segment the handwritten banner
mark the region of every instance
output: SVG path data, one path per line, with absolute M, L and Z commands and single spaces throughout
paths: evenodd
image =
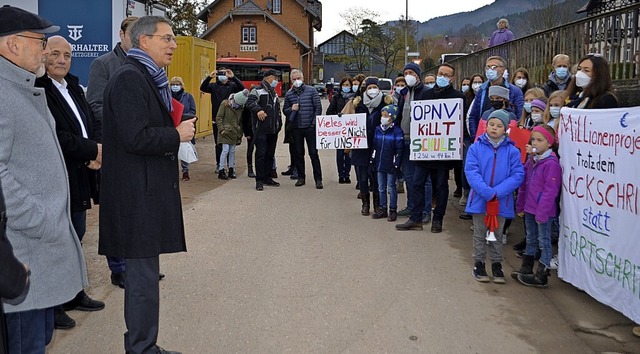
M 340 116 L 336 115 L 320 116 L 316 116 L 316 149 L 364 149 L 368 148 L 366 124 L 366 114 L 362 113 L 356 114 L 344 114 Z
M 559 264 L 558 275 L 565 280 L 584 290 L 597 300 L 619 311 L 634 321 L 640 324 L 640 178 L 640 107 L 613 109 L 583 110 L 563 108 L 561 112 L 561 123 L 559 127 L 559 151 L 563 174 L 560 223 Z
M 411 115 L 410 136 L 411 140 L 410 153 L 410 160 L 416 161 L 421 160 L 427 161 L 434 160 L 462 160 L 462 146 L 463 122 L 462 118 L 463 110 L 463 99 L 440 99 L 437 100 L 411 101 Z

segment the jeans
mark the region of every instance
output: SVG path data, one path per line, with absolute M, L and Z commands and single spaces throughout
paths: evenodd
M 379 199 L 379 205 L 382 210 L 387 210 L 387 191 L 389 195 L 389 209 L 397 210 L 397 196 L 396 175 L 393 171 L 391 172 L 378 172 L 377 175 L 378 189 L 380 198 Z
M 336 157 L 337 169 L 339 178 L 350 178 L 351 163 L 351 159 L 349 154 L 345 154 L 344 149 L 336 149 Z
M 256 151 L 255 156 L 255 166 L 256 182 L 264 182 L 272 178 L 268 177 L 270 172 L 273 168 L 275 161 L 274 157 L 277 143 L 277 134 L 259 134 L 254 137 L 255 141 L 255 147 Z
M 414 166 L 413 182 L 414 184 L 413 206 L 410 219 L 417 222 L 422 220 L 422 216 L 425 209 L 426 200 L 425 199 L 425 183 L 430 176 L 436 199 L 436 206 L 433 213 L 433 220 L 442 222 L 446 211 L 449 190 L 448 185 L 449 169 L 431 169 L 427 167 L 428 162 L 413 162 Z
M 538 223 L 535 219 L 535 215 L 529 213 L 525 213 L 524 218 L 526 227 L 525 231 L 526 237 L 526 244 L 525 255 L 534 256 L 539 248 L 541 251 L 540 262 L 547 267 L 549 267 L 552 256 L 551 232 L 552 219 L 545 223 Z
M 236 145 L 228 144 L 222 144 L 221 161 L 218 167 L 219 170 L 224 170 L 224 164 L 228 156 L 228 167 L 231 168 L 235 168 L 235 151 Z
M 407 209 L 412 210 L 414 205 L 413 197 L 414 193 L 413 188 L 414 163 L 409 160 L 410 152 L 410 142 L 405 140 L 402 155 L 402 171 L 404 179 L 406 186 L 405 190 L 407 198 Z
M 427 175 L 425 184 L 424 185 L 425 201 L 424 203 L 425 207 L 423 213 L 425 215 L 431 215 L 432 209 L 433 185 L 432 187 L 431 175 Z
M 33 310 L 10 313 L 6 314 L 7 334 L 9 354 L 20 354 L 24 353 L 37 354 L 45 354 L 45 348 L 50 342 L 52 338 L 54 329 L 54 310 L 52 306 L 51 308 Z
M 293 135 L 295 150 L 295 154 L 294 159 L 299 179 L 303 180 L 306 178 L 305 163 L 304 154 L 305 156 L 305 149 L 304 144 L 306 140 L 307 147 L 313 170 L 314 181 L 322 181 L 322 174 L 320 161 L 317 148 L 316 147 L 316 136 L 315 127 L 308 127 L 306 128 L 293 128 Z
M 487 227 L 484 221 L 485 214 L 473 214 L 472 216 L 474 229 L 473 236 L 473 257 L 475 262 L 480 261 L 484 263 L 487 255 L 487 248 L 490 252 L 489 257 L 492 263 L 497 262 L 503 262 L 503 256 L 502 231 L 505 220 L 505 218 L 498 216 L 498 227 L 494 232 L 497 241 L 489 242 L 486 241 L 487 231 Z
M 374 167 L 368 166 L 356 166 L 359 187 L 359 191 L 364 194 L 369 194 L 371 187 L 371 191 L 377 191 L 378 189 L 377 175 L 372 172 Z

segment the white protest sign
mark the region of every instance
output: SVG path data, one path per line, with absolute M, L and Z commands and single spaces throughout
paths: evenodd
M 429 161 L 438 160 L 462 160 L 463 112 L 463 99 L 446 99 L 415 101 L 411 101 L 410 150 L 410 160 L 416 161 L 421 160 Z
M 340 116 L 336 115 L 320 116 L 316 116 L 316 149 L 364 149 L 368 148 L 366 124 L 366 114 L 362 113 L 356 114 L 344 114 Z
M 640 131 L 640 107 L 630 108 L 581 110 L 562 108 L 559 130 L 559 152 L 563 173 L 560 222 L 559 263 L 558 273 L 561 278 L 584 290 L 597 300 L 619 311 L 634 321 L 640 324 Z

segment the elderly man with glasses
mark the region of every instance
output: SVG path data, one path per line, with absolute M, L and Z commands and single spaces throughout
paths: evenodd
M 29 285 L 23 294 L 12 300 L 2 299 L 7 316 L 8 353 L 44 353 L 46 345 L 51 341 L 54 327 L 54 307 L 72 299 L 88 284 L 82 249 L 71 222 L 69 188 L 63 153 L 57 140 L 54 119 L 48 109 L 44 89 L 34 87 L 37 77 L 45 74 L 43 58 L 47 41 L 45 34 L 56 32 L 60 29 L 47 20 L 24 10 L 4 5 L 0 10 L 0 89 L 2 93 L 0 100 L 0 178 L 6 203 L 6 236 L 13 246 L 16 258 L 28 266 L 31 272 Z
M 146 16 L 138 19 L 130 28 L 131 48 L 123 65 L 109 80 L 104 92 L 103 151 L 99 249 L 99 254 L 124 258 L 126 268 L 124 306 L 124 314 L 127 330 L 123 336 L 126 353 L 167 353 L 156 344 L 159 325 L 159 254 L 184 252 L 186 249 L 177 164 L 177 154 L 180 142 L 191 141 L 195 132 L 195 118 L 174 122 L 172 115 L 174 102 L 165 69 L 170 64 L 177 45 L 170 23 L 164 17 Z

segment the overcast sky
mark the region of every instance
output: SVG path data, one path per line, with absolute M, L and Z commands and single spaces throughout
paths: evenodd
M 346 24 L 341 17 L 340 13 L 344 12 L 348 9 L 356 7 L 366 8 L 379 13 L 378 22 L 382 22 L 399 19 L 401 15 L 405 14 L 405 5 L 407 0 L 358 0 L 354 1 L 350 0 L 320 0 L 322 4 L 322 31 L 315 34 L 315 46 L 325 41 L 341 31 L 347 29 Z M 432 18 L 462 12 L 471 11 L 494 2 L 496 0 L 408 0 L 408 4 L 409 18 L 423 22 Z

